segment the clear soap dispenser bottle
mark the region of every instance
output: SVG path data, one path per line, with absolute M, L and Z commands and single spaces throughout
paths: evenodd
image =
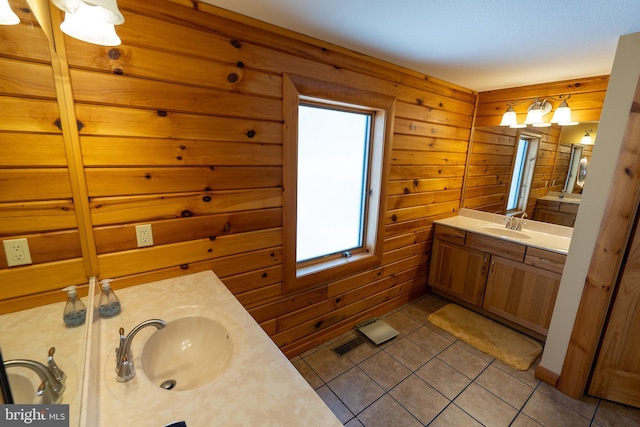
M 101 281 L 102 291 L 99 299 L 98 308 L 99 315 L 104 318 L 109 318 L 115 316 L 120 313 L 121 309 L 121 305 L 119 299 L 111 288 L 111 279 L 105 279 Z
M 81 325 L 85 323 L 87 310 L 85 305 L 77 295 L 76 286 L 70 286 L 63 289 L 63 290 L 68 292 L 68 298 L 64 309 L 63 320 L 67 327 L 73 327 Z

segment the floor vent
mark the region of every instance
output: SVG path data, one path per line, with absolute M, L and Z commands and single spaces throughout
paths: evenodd
M 363 343 L 364 343 L 364 338 L 360 337 L 357 337 L 333 349 L 334 352 L 341 356 L 354 349 Z

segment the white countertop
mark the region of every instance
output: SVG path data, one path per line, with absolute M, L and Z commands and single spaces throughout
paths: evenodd
M 189 427 L 236 426 L 286 427 L 313 426 L 337 427 L 342 425 L 326 405 L 237 300 L 211 271 L 199 273 L 118 290 L 114 289 L 122 304 L 122 313 L 114 318 L 100 320 L 100 345 L 97 366 L 99 381 L 90 388 L 97 391 L 98 402 L 87 416 L 87 425 L 114 426 L 136 425 L 143 426 L 161 426 L 184 420 Z M 132 351 L 137 375 L 129 382 L 119 384 L 116 380 L 114 350 L 118 343 L 118 329 L 124 326 L 125 334 L 142 321 L 153 318 L 159 318 L 169 322 L 179 317 L 201 315 L 217 321 L 227 328 L 233 344 L 233 352 L 228 366 L 215 380 L 201 387 L 191 390 L 165 390 L 151 383 L 142 371 L 140 361 L 141 350 L 144 342 L 156 329 L 146 328 L 140 331 L 133 340 Z
M 573 228 L 526 219 L 522 220 L 516 219 L 522 222 L 522 230 L 529 238 L 523 238 L 498 236 L 487 231 L 487 228 L 496 227 L 505 227 L 507 220 L 507 216 L 466 209 L 460 209 L 457 216 L 435 221 L 435 223 L 441 224 L 453 227 L 499 239 L 511 241 L 525 245 L 564 254 L 568 253 L 570 243 L 573 231 Z
M 567 193 L 563 195 L 558 192 L 550 192 L 544 196 L 539 198 L 538 200 L 553 201 L 564 203 L 580 204 L 581 200 L 581 194 Z

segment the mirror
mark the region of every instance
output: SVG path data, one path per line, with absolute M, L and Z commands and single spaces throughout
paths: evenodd
M 536 208 L 539 199 L 558 205 L 565 202 L 573 204 L 575 206 L 563 206 L 563 210 L 571 210 L 571 218 L 563 218 L 561 225 L 572 225 L 579 206 L 581 194 L 593 150 L 593 144 L 584 146 L 580 143 L 586 131 L 590 131 L 591 140 L 594 141 L 599 122 L 585 122 L 575 126 L 560 127 L 557 146 L 546 143 L 544 137 L 540 142 L 537 155 L 538 161 L 535 166 L 534 179 L 529 196 L 516 210 L 520 212 L 526 210 L 533 219 L 557 223 L 552 218 L 560 215 L 550 215 L 535 219 Z M 483 170 L 496 170 L 501 175 L 485 179 L 489 185 L 482 183 L 480 188 L 467 186 L 464 201 L 480 193 L 485 198 L 493 197 L 492 206 L 485 207 L 480 206 L 476 209 L 484 210 L 488 208 L 491 212 L 505 214 L 504 206 L 499 213 L 500 205 L 499 196 L 510 197 L 507 172 L 513 177 L 512 173 L 516 156 L 512 145 L 517 130 L 498 126 L 489 126 L 485 127 L 477 127 L 474 138 L 474 149 L 479 153 L 487 154 Z M 521 129 L 521 135 L 535 137 L 535 129 Z
M 584 147 L 578 144 L 574 144 L 571 149 L 571 156 L 568 173 L 563 190 L 563 192 L 581 194 L 585 181 L 588 162 L 587 156 L 583 156 Z
M 33 395 L 41 382 L 37 374 L 30 369 L 19 366 L 12 366 L 4 369 L 4 362 L 13 359 L 28 359 L 47 365 L 50 347 L 55 347 L 54 358 L 56 363 L 67 375 L 66 388 L 63 392 L 63 403 L 68 403 L 73 427 L 80 424 L 74 421 L 79 413 L 82 389 L 81 385 L 87 333 L 87 324 L 74 328 L 66 328 L 62 319 L 65 296 L 61 291 L 58 298 L 64 301 L 12 313 L 5 313 L 11 310 L 20 310 L 27 306 L 20 297 L 8 292 L 3 294 L 5 314 L 0 315 L 0 342 L 2 353 L 0 380 L 3 401 L 7 404 L 8 396 L 12 396 L 15 404 L 39 402 L 40 397 Z M 0 98 L 31 105 L 42 103 L 52 103 L 56 92 L 51 87 L 54 83 L 29 84 L 9 74 L 37 70 L 29 81 L 36 82 L 37 76 L 49 74 L 54 75 L 48 39 L 37 18 L 40 12 L 48 14 L 49 1 L 10 0 L 9 5 L 21 20 L 19 25 L 0 25 L 0 38 L 3 81 Z M 55 278 L 43 273 L 39 273 L 38 266 L 15 267 L 16 275 L 21 276 L 23 267 L 25 280 L 47 283 L 57 283 Z M 5 155 L 2 167 L 26 170 L 35 166 L 16 149 L 17 156 Z M 19 131 L 22 136 L 36 140 L 40 134 L 48 134 L 47 128 L 35 125 Z M 4 135 L 10 135 L 17 125 L 10 114 L 0 114 L 3 118 L 1 127 Z M 27 228 L 6 231 L 4 237 L 16 235 L 28 237 L 38 235 L 42 231 Z M 51 247 L 55 248 L 58 229 L 50 231 Z M 5 288 L 17 288 L 20 284 L 4 283 Z M 12 202 L 5 197 L 2 201 L 5 205 Z M 25 152 L 31 155 L 33 150 L 25 147 Z M 56 167 L 64 167 L 61 159 Z M 4 264 L 2 269 L 14 268 Z M 31 111 L 26 105 L 23 111 Z M 83 301 L 88 305 L 86 296 Z M 58 292 L 53 290 L 50 295 Z

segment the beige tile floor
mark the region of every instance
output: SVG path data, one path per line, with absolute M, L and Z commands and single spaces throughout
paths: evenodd
M 357 332 L 349 332 L 290 360 L 346 427 L 454 426 L 550 426 L 625 427 L 640 426 L 640 410 L 587 396 L 579 400 L 569 398 L 534 377 L 535 364 L 527 371 L 518 371 L 483 353 L 427 322 L 428 315 L 449 301 L 432 294 L 381 317 L 401 334 L 379 347 L 367 341 L 340 357 L 332 349 L 354 338 Z

